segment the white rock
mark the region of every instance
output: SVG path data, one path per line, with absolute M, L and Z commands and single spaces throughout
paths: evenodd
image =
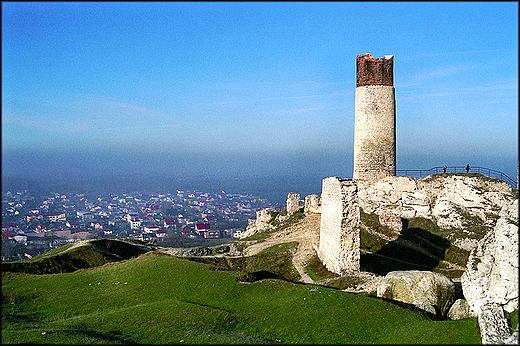
M 478 316 L 478 320 L 481 337 L 481 344 L 503 344 L 511 335 L 506 318 L 505 318 L 503 310 L 501 306 L 497 304 L 486 304 L 481 307 Z
M 242 232 L 240 237 L 241 239 L 249 237 L 257 233 L 262 232 L 267 232 L 273 228 L 270 222 L 272 220 L 271 209 L 267 208 L 256 212 L 256 219 L 249 224 L 244 232 Z
M 498 181 L 488 181 L 484 178 L 477 177 L 455 176 L 448 176 L 434 179 L 431 184 L 421 184 L 420 186 L 431 194 L 436 195 L 437 199 L 432 211 L 432 215 L 437 222 L 438 226 L 445 229 L 454 228 L 463 228 L 463 222 L 466 215 L 479 218 L 484 225 L 493 226 L 495 218 L 503 205 L 507 204 L 512 199 L 511 188 L 507 183 Z M 443 182 L 443 186 L 438 184 Z
M 377 289 L 377 297 L 390 299 L 414 305 L 418 307 L 429 305 L 436 307 L 444 316 L 450 300 L 454 294 L 455 290 L 455 285 L 452 280 L 445 276 L 436 272 L 411 270 L 412 271 L 396 271 L 390 272 L 379 281 Z
M 321 213 L 321 208 L 320 203 L 321 205 L 320 197 L 316 194 L 310 194 L 312 195 L 307 195 L 304 200 L 304 213 Z
M 433 209 L 432 214 L 436 219 L 438 226 L 445 229 L 456 228 L 463 228 L 462 220 L 463 218 L 460 212 L 461 208 L 447 197 L 442 197 L 437 200 Z
M 478 241 L 477 239 L 467 238 L 458 238 L 452 243 L 456 246 L 467 251 L 470 251 L 476 247 L 478 243 Z
M 457 299 L 454 303 L 450 308 L 448 312 L 447 317 L 452 320 L 456 320 L 473 317 L 477 317 L 475 315 L 471 313 L 469 305 L 465 299 Z
M 406 191 L 402 193 L 402 204 L 405 205 L 430 206 L 430 201 L 429 197 L 425 194 L 421 192 L 417 191 L 412 192 L 414 193 L 406 192 Z
M 438 226 L 445 229 L 458 228 L 463 228 L 467 222 L 466 217 L 471 216 L 480 219 L 479 223 L 492 228 L 498 216 L 499 209 L 511 200 L 511 187 L 504 182 L 496 181 L 489 181 L 485 178 L 466 176 L 441 176 L 437 175 L 418 180 L 410 177 L 386 177 L 374 183 L 359 183 L 359 204 L 365 213 L 374 213 L 380 215 L 384 213 L 393 213 L 405 218 L 421 217 L 432 219 L 437 222 Z M 474 235 L 470 228 L 465 228 L 469 236 L 481 238 L 479 234 Z M 432 205 L 432 200 L 437 201 Z
M 286 207 L 287 215 L 291 215 L 299 210 L 300 206 L 299 207 L 300 194 L 298 193 L 288 193 L 287 199 L 286 202 Z
M 495 228 L 484 237 L 471 252 L 467 264 L 467 268 L 461 278 L 463 293 L 474 313 L 478 313 L 483 305 L 493 303 L 503 307 L 505 311 L 511 312 L 518 308 L 519 297 L 518 282 L 518 199 L 504 206 L 500 213 L 500 218 L 497 222 Z

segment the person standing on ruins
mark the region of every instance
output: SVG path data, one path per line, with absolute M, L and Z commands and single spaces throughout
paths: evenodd
M 447 166 L 445 163 L 443 167 L 444 174 L 445 174 L 447 170 Z
M 469 163 L 468 165 L 467 163 L 466 169 L 466 173 L 469 173 L 470 167 Z

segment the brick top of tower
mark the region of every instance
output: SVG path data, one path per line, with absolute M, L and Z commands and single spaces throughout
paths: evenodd
M 369 53 L 365 53 L 357 56 L 357 86 L 376 85 L 393 86 L 393 55 L 386 55 L 381 58 L 375 58 Z

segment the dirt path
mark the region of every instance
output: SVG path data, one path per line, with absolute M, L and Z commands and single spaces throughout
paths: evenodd
M 305 283 L 314 284 L 314 281 L 304 272 L 304 265 L 314 253 L 313 244 L 317 244 L 319 240 L 319 233 L 321 216 L 320 214 L 308 213 L 304 219 L 297 223 L 283 230 L 274 233 L 264 241 L 259 243 L 254 244 L 244 249 L 244 256 L 251 256 L 256 254 L 266 248 L 274 245 L 293 241 L 297 241 L 299 245 L 293 257 L 293 264 L 301 277 L 301 281 Z

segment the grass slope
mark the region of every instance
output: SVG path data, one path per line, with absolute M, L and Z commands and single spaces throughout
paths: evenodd
M 32 274 L 48 274 L 55 273 L 72 272 L 79 269 L 95 267 L 111 262 L 127 259 L 139 256 L 147 251 L 135 245 L 123 241 L 108 239 L 100 239 L 86 242 L 80 246 L 72 247 L 72 245 L 67 245 L 50 251 L 40 255 L 30 260 L 26 260 L 13 262 L 6 262 L 2 263 L 2 271 L 27 273 Z
M 281 279 L 292 282 L 300 282 L 300 275 L 293 265 L 292 260 L 293 255 L 297 248 L 299 242 L 293 242 L 278 244 L 265 249 L 253 256 L 243 257 L 188 257 L 187 259 L 198 262 L 209 264 L 211 270 L 231 270 L 239 272 L 239 280 L 246 282 L 251 282 L 267 278 L 272 278 Z
M 25 343 L 69 344 L 168 344 L 172 343 L 203 344 L 286 343 L 309 344 L 438 344 L 478 344 L 480 340 L 476 319 L 453 321 L 432 321 L 399 306 L 373 298 L 351 294 L 324 287 L 303 285 L 275 279 L 268 279 L 250 283 L 240 283 L 237 279 L 240 273 L 233 271 L 211 270 L 210 265 L 153 253 L 148 253 L 137 258 L 68 273 L 37 275 L 4 272 L 2 276 L 2 344 Z

